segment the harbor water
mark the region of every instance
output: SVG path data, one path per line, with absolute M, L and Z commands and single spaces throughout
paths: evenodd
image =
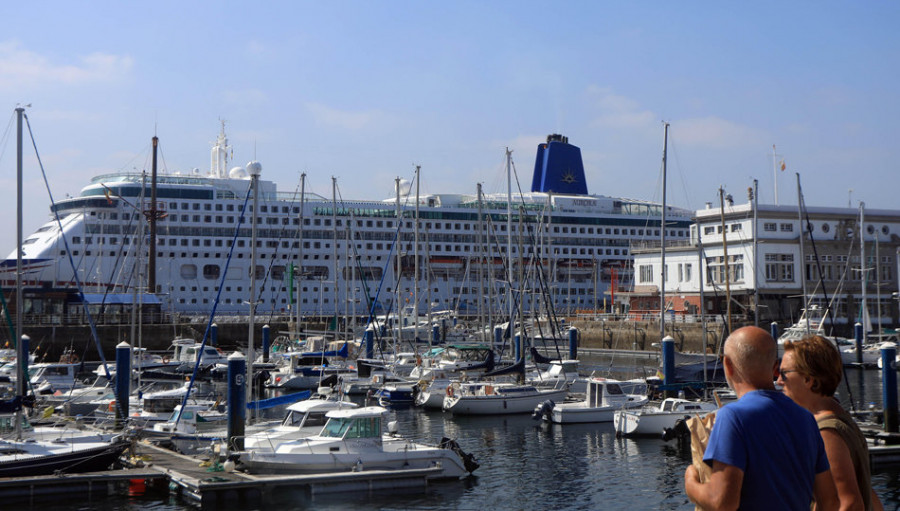
M 464 450 L 475 454 L 481 464 L 475 475 L 464 480 L 432 484 L 428 487 L 394 492 L 322 494 L 312 496 L 303 491 L 277 491 L 277 501 L 265 509 L 350 509 L 361 510 L 404 509 L 464 510 L 509 509 L 525 510 L 640 509 L 694 510 L 683 490 L 683 474 L 690 461 L 689 450 L 681 448 L 675 441 L 667 442 L 654 438 L 617 438 L 611 423 L 560 426 L 535 421 L 528 414 L 496 417 L 458 417 L 438 411 L 427 412 L 416 408 L 390 410 L 391 420 L 398 420 L 400 432 L 425 443 L 436 443 L 444 436 L 456 439 Z M 191 504 L 165 489 L 146 491 L 137 486 L 130 494 L 92 501 L 74 498 L 66 502 L 42 502 L 20 508 L 46 511 L 73 510 L 179 510 L 194 509 Z M 849 389 L 842 384 L 838 397 L 846 404 L 851 393 L 855 402 L 881 406 L 880 371 L 847 368 Z M 900 471 L 900 467 L 876 472 L 873 476 L 874 487 L 888 510 L 900 508 Z M 622 369 L 621 361 L 583 359 L 583 371 Z M 234 503 L 228 509 L 262 510 L 259 505 L 247 506 Z

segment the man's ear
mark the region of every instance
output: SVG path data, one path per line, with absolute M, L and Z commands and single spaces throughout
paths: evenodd
M 723 367 L 725 371 L 726 377 L 730 379 L 734 373 L 734 369 L 732 360 L 726 355 L 723 358 Z

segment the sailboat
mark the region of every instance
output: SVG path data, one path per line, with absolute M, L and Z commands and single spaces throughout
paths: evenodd
M 443 410 L 458 414 L 488 415 L 522 413 L 532 412 L 536 406 L 548 400 L 559 402 L 563 401 L 569 392 L 569 382 L 560 379 L 558 387 L 542 387 L 531 384 L 517 383 L 525 380 L 525 353 L 520 344 L 517 348 L 518 359 L 509 366 L 485 373 L 481 382 L 454 382 L 446 388 L 446 395 L 443 402 Z M 509 308 L 509 338 L 522 342 L 520 336 L 515 335 L 516 317 L 516 304 L 513 298 L 512 288 L 513 282 L 512 220 L 511 153 L 508 149 L 506 155 L 507 185 L 507 255 L 508 259 L 507 274 L 507 304 Z M 508 382 L 490 381 L 492 377 L 516 374 L 518 382 Z M 524 322 L 521 322 L 523 329 L 524 336 Z
M 12 401 L 11 412 L 0 414 L 0 477 L 25 476 L 104 470 L 114 463 L 131 442 L 120 434 L 91 431 L 76 427 L 55 428 L 51 427 L 32 427 L 23 411 L 23 403 L 25 395 L 28 358 L 26 336 L 22 335 L 22 255 L 22 124 L 25 108 L 17 107 L 17 224 L 16 329 L 17 335 L 16 396 Z
M 665 427 L 672 427 L 677 419 L 682 418 L 691 413 L 707 413 L 719 407 L 714 403 L 691 401 L 681 398 L 668 398 L 657 405 L 634 409 L 621 409 L 614 412 L 613 420 L 617 436 L 630 435 L 661 435 Z M 666 277 L 665 273 L 666 207 L 666 173 L 668 130 L 669 124 L 664 122 L 664 145 L 662 163 L 662 209 L 660 234 L 661 261 L 660 284 L 660 338 L 665 340 L 665 313 L 666 309 L 665 290 Z M 703 372 L 705 378 L 707 374 L 705 356 L 702 361 L 704 365 Z M 666 379 L 674 382 L 674 375 L 667 374 Z

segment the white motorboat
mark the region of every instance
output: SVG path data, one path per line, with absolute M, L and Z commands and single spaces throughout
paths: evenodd
M 81 382 L 77 380 L 77 372 L 80 366 L 79 362 L 56 362 L 52 363 L 39 363 L 30 365 L 28 369 L 30 385 L 34 390 L 34 394 L 51 394 L 57 391 L 67 391 L 82 386 Z
M 568 385 L 557 388 L 541 388 L 533 385 L 502 382 L 481 382 L 462 383 L 455 382 L 449 386 L 443 404 L 443 410 L 458 414 L 483 415 L 494 415 L 532 412 L 536 406 L 547 400 L 563 401 L 568 393 Z
M 597 377 L 588 379 L 585 395 L 585 399 L 577 402 L 563 402 L 557 403 L 551 400 L 546 401 L 535 408 L 533 416 L 536 419 L 542 418 L 547 421 L 561 424 L 603 422 L 613 421 L 615 410 L 631 409 L 641 407 L 648 402 L 645 382 L 644 392 L 630 394 L 625 392 L 618 381 Z
M 366 407 L 328 412 L 328 421 L 319 434 L 306 438 L 282 442 L 274 451 L 257 449 L 246 450 L 238 453 L 240 463 L 244 470 L 253 473 L 288 473 L 301 474 L 375 470 L 433 469 L 427 479 L 458 478 L 472 472 L 478 466 L 473 458 L 463 452 L 451 441 L 444 442 L 444 447 L 418 444 L 396 435 L 395 431 L 385 434 L 383 430 L 387 409 L 380 407 Z M 395 430 L 396 422 L 390 424 L 389 430 Z
M 674 427 L 676 421 L 696 415 L 704 416 L 709 413 L 718 409 L 718 404 L 704 401 L 692 401 L 680 398 L 666 398 L 657 406 L 620 410 L 615 411 L 613 420 L 618 436 L 662 436 L 665 429 Z
M 356 403 L 328 398 L 324 399 L 309 399 L 290 405 L 287 409 L 287 413 L 281 424 L 247 435 L 244 440 L 244 450 L 266 450 L 274 452 L 275 448 L 284 442 L 312 436 L 320 432 L 327 421 L 327 413 L 336 410 L 345 410 L 359 408 Z

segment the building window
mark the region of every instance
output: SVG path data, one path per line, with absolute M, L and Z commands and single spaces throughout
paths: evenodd
M 639 282 L 645 283 L 652 282 L 653 278 L 652 277 L 652 265 L 639 265 Z
M 793 232 L 793 224 L 787 223 L 783 223 L 781 224 L 780 225 L 780 231 L 783 232 Z
M 713 257 L 707 257 L 707 278 L 710 283 L 715 284 L 724 284 L 726 281 L 725 256 L 715 256 Z M 743 282 L 744 278 L 743 254 L 728 256 L 728 281 L 731 283 Z
M 765 254 L 765 264 L 766 280 L 770 282 L 793 282 L 793 254 Z
M 774 232 L 778 229 L 776 223 L 764 223 L 764 231 L 769 232 Z

